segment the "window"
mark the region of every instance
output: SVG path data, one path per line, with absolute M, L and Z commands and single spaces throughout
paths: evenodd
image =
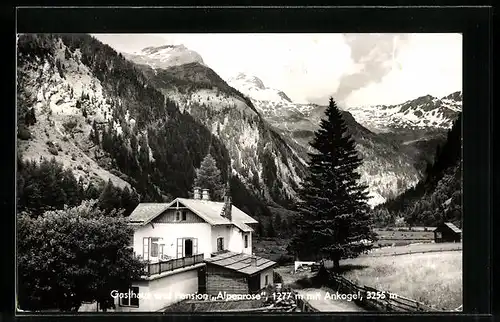
M 175 220 L 178 221 L 180 221 L 180 211 L 177 211 L 176 214 Z
M 268 283 L 268 275 L 265 275 L 265 284 L 267 287 Z
M 151 238 L 151 257 L 158 257 L 159 251 L 159 238 Z
M 245 235 L 244 238 L 244 248 L 248 248 L 248 235 Z
M 442 233 L 440 232 L 436 232 L 436 238 L 441 239 L 442 237 Z
M 217 237 L 217 251 L 221 251 L 224 250 L 224 239 L 223 237 L 219 237 L 218 239 Z
M 145 261 L 149 260 L 149 240 L 151 240 L 147 237 L 144 237 L 143 240 L 143 257 Z
M 130 288 L 131 289 L 119 291 L 124 295 L 120 298 L 120 306 L 128 306 L 139 307 L 139 296 L 138 298 L 139 291 L 139 287 L 132 287 Z
M 187 211 L 183 210 L 185 211 L 182 211 L 182 221 L 186 221 L 187 215 Z

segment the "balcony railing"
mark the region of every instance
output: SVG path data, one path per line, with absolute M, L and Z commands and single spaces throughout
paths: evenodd
M 197 255 L 164 261 L 162 261 L 155 263 L 146 263 L 145 268 L 145 272 L 146 276 L 152 276 L 150 275 L 160 274 L 164 272 L 173 271 L 173 270 L 190 266 L 203 262 L 204 258 L 204 254 L 197 254 Z

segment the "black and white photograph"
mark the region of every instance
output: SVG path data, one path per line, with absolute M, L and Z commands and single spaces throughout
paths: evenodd
M 461 312 L 462 302 L 462 33 L 87 33 L 18 33 L 16 56 L 17 159 L 16 182 L 16 307 L 18 312 L 54 312 L 103 313 L 130 312 L 189 313 L 374 312 Z

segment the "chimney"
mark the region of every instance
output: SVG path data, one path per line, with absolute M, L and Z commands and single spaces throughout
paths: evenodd
M 257 257 L 254 255 L 252 255 L 251 258 L 251 266 L 255 266 L 253 267 L 257 266 Z
M 200 192 L 200 188 L 198 187 L 194 187 L 194 197 L 192 197 L 196 200 L 200 200 L 201 198 Z
M 205 200 L 210 200 L 209 194 L 209 190 L 207 189 L 203 189 L 202 192 L 202 199 Z

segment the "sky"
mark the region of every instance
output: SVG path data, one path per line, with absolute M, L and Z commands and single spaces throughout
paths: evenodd
M 175 45 L 182 44 L 200 54 L 206 64 L 226 80 L 240 72 L 256 76 L 261 79 L 266 86 L 284 91 L 296 103 L 313 103 L 325 105 L 331 95 L 342 107 L 385 104 L 396 104 L 428 94 L 438 97 L 442 97 L 456 91 L 462 90 L 462 34 L 242 34 L 226 34 L 92 34 L 96 38 L 112 47 L 118 51 L 131 53 L 139 51 L 144 47 L 171 44 Z

